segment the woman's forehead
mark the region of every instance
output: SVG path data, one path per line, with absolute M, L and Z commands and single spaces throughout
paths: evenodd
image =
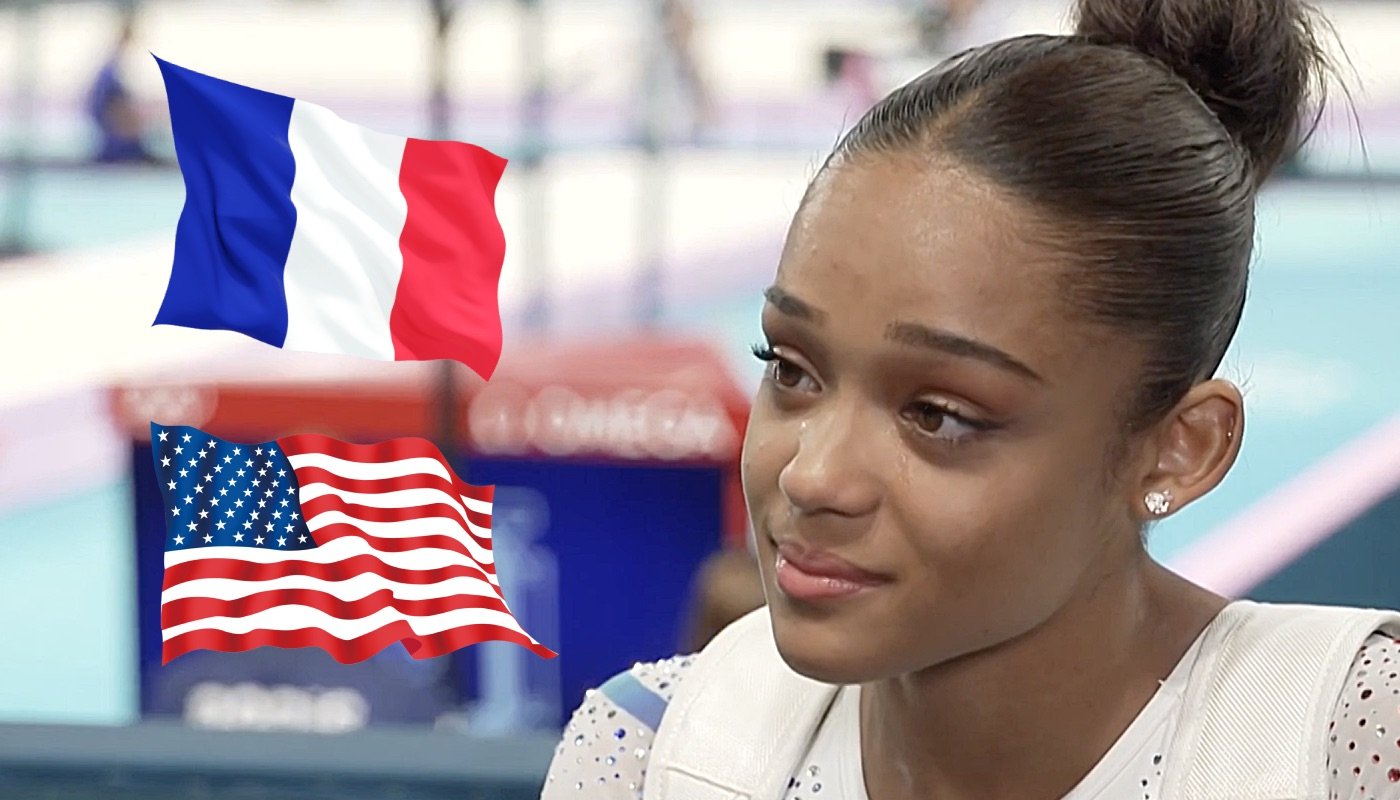
M 935 325 L 993 341 L 1006 351 L 1018 347 L 1050 357 L 1056 346 L 1044 339 L 1074 327 L 1058 292 L 1063 267 L 1056 253 L 1031 241 L 1032 222 L 1027 212 L 963 173 L 953 169 L 915 168 L 901 161 L 883 159 L 844 166 L 820 177 L 794 222 L 780 265 L 776 285 L 814 310 L 825 312 L 845 336 L 882 335 L 886 326 L 896 320 Z

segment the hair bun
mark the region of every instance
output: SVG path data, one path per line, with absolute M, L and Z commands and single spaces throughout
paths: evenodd
M 1320 17 L 1314 9 L 1299 0 L 1077 0 L 1076 32 L 1096 43 L 1129 46 L 1166 64 L 1190 85 L 1249 154 L 1258 183 L 1311 134 L 1320 118 L 1330 63 L 1316 35 Z

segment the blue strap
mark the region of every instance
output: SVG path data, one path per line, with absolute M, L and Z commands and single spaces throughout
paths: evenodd
M 653 731 L 658 730 L 668 702 L 646 686 L 634 675 L 628 671 L 616 675 L 600 686 L 599 691 L 621 709 L 630 714 Z

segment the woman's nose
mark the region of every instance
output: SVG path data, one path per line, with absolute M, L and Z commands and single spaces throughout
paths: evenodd
M 793 456 L 779 474 L 779 489 L 795 509 L 804 513 L 832 512 L 846 516 L 859 516 L 874 510 L 880 495 L 876 471 L 871 467 L 877 448 L 876 435 L 854 410 L 833 411 L 822 414 L 814 413 L 799 424 L 797 446 Z

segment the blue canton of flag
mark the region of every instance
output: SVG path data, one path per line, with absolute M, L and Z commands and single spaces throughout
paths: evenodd
M 164 427 L 152 424 L 152 452 L 164 499 L 167 527 L 166 552 L 202 547 L 231 546 L 293 551 L 317 546 L 301 515 L 297 496 L 298 486 L 293 469 L 275 442 L 251 445 L 226 442 L 193 428 L 176 426 Z

